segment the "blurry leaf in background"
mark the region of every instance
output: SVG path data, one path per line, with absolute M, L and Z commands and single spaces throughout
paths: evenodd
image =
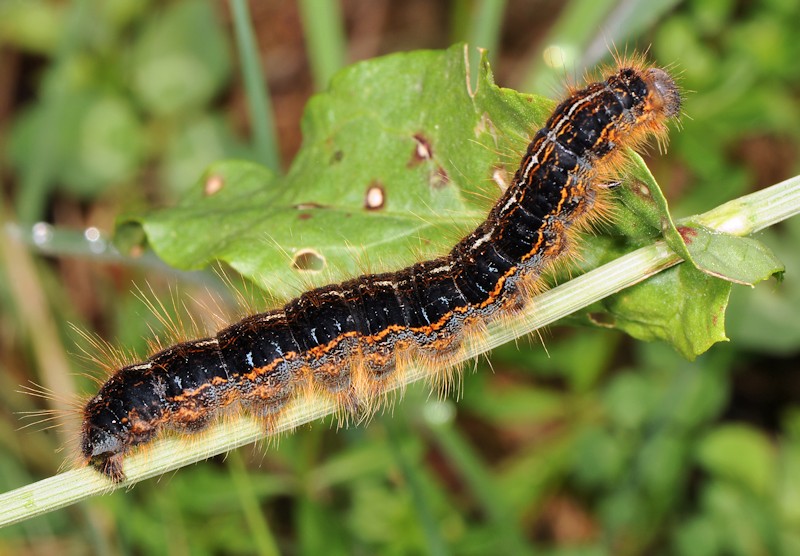
M 694 174 L 696 183 L 716 184 L 716 187 L 699 187 L 687 192 L 680 203 L 683 214 L 700 212 L 726 199 L 742 194 L 753 181 L 752 170 L 779 165 L 778 176 L 797 169 L 796 145 L 794 156 L 776 157 L 775 149 L 768 149 L 769 157 L 754 161 L 732 153 L 731 149 L 747 137 L 759 137 L 768 144 L 780 134 L 791 136 L 795 145 L 800 136 L 800 105 L 792 86 L 800 75 L 800 41 L 796 40 L 794 29 L 800 27 L 800 4 L 792 0 L 778 0 L 740 4 L 731 0 L 688 0 L 681 11 L 665 21 L 656 31 L 652 41 L 655 57 L 666 62 L 676 63 L 680 69 L 680 85 L 686 91 L 683 111 L 688 117 L 683 119 L 684 131 L 671 137 L 671 152 L 678 155 Z M 778 181 L 774 178 L 763 185 Z
M 681 497 L 679 493 L 689 472 L 687 467 L 688 449 L 685 437 L 672 431 L 662 431 L 657 434 L 649 436 L 641 446 L 638 457 L 638 471 L 644 488 L 653 504 L 659 506 L 663 509 L 674 505 Z
M 336 75 L 328 92 L 315 96 L 308 105 L 303 119 L 304 145 L 285 178 L 276 178 L 263 166 L 235 161 L 222 161 L 209 168 L 198 184 L 173 208 L 137 218 L 154 250 L 167 262 L 181 268 L 200 268 L 216 258 L 226 262 L 265 290 L 282 298 L 290 298 L 312 281 L 321 284 L 360 274 L 365 249 L 380 247 L 381 260 L 369 261 L 372 269 L 384 268 L 389 261 L 394 268 L 446 250 L 486 213 L 486 189 L 498 187 L 488 180 L 496 168 L 496 148 L 506 148 L 526 130 L 525 121 L 542 119 L 551 101 L 527 97 L 493 86 L 486 64 L 472 70 L 480 73 L 480 86 L 473 97 L 465 87 L 464 45 L 458 45 L 448 50 L 397 54 L 352 66 Z M 300 253 L 311 253 L 321 269 L 293 259 Z M 208 195 L 205 187 L 211 178 L 223 186 L 219 191 Z M 520 134 L 500 138 L 498 130 L 501 126 Z M 374 207 L 366 196 L 371 190 L 380 199 Z M 392 94 L 386 94 L 383 83 L 392 83 Z
M 55 137 L 53 148 L 55 154 L 54 167 L 58 168 L 57 180 L 66 190 L 79 197 L 92 198 L 109 187 L 131 180 L 137 175 L 145 153 L 145 137 L 140 121 L 129 103 L 122 96 L 91 90 L 82 92 L 66 92 L 62 98 L 63 106 L 60 120 L 51 127 L 43 119 L 48 111 L 40 104 L 35 104 L 18 118 L 12 130 L 8 152 L 12 164 L 21 172 L 26 166 L 40 163 L 35 150 L 36 134 L 41 132 L 52 133 Z
M 632 372 L 647 375 L 659 395 L 656 403 L 649 408 L 650 418 L 683 432 L 692 432 L 717 417 L 729 401 L 729 372 L 731 352 L 727 343 L 719 346 L 707 353 L 700 356 L 693 362 L 689 362 L 667 344 L 658 342 L 638 344 L 635 349 L 636 368 Z
M 714 556 L 721 553 L 723 541 L 721 537 L 723 534 L 716 525 L 713 519 L 704 515 L 699 515 L 686 520 L 677 526 L 673 535 L 672 548 L 676 554 L 683 556 Z
M 245 142 L 237 137 L 222 115 L 209 112 L 207 106 L 227 85 L 232 69 L 228 41 L 215 4 L 204 0 L 172 3 L 147 12 L 147 2 L 85 0 L 91 5 L 91 14 L 78 21 L 81 45 L 59 66 L 48 66 L 40 77 L 38 97 L 15 118 L 8 142 L 8 160 L 21 176 L 42 164 L 43 154 L 36 149 L 41 143 L 49 146 L 54 176 L 46 182 L 49 188 L 57 187 L 81 199 L 90 199 L 114 187 L 135 182 L 152 157 L 161 166 L 162 198 L 171 198 L 195 182 L 205 166 L 220 158 L 253 158 Z M 11 0 L 0 7 L 12 16 L 20 12 L 21 26 L 29 19 L 53 18 L 62 11 L 50 4 Z M 53 139 L 43 143 L 40 134 L 53 134 Z M 127 39 L 134 41 L 130 50 L 122 47 Z M 150 116 L 143 120 L 139 104 Z M 131 25 L 144 16 L 138 28 Z M 14 33 L 4 39 L 16 41 Z
M 800 540 L 800 443 L 786 443 L 782 444 L 779 456 L 777 490 L 777 497 L 782 519 L 793 529 Z
M 248 160 L 253 160 L 252 149 L 240 138 L 236 136 L 227 121 L 222 114 L 208 112 L 196 117 L 185 119 L 167 139 L 160 171 L 161 182 L 176 195 L 182 195 L 197 182 L 202 172 L 208 165 L 209 161 L 230 158 Z
M 704 482 L 700 495 L 700 504 L 703 514 L 709 516 L 720 535 L 721 554 L 731 554 L 737 556 L 750 556 L 756 554 L 785 554 L 779 547 L 778 523 L 771 503 L 728 481 L 716 479 L 712 479 Z
M 88 176 L 65 177 L 65 181 L 74 191 L 81 181 L 91 183 L 91 179 L 108 183 L 114 183 L 125 180 L 134 174 L 141 161 L 143 141 L 140 125 L 135 114 L 128 103 L 121 98 L 105 97 L 94 100 L 83 119 L 82 128 L 77 135 L 80 152 L 77 158 Z
M 717 427 L 708 433 L 700 440 L 697 450 L 697 458 L 704 469 L 711 474 L 720 478 L 730 480 L 748 488 L 752 492 L 760 496 L 766 496 L 772 494 L 776 486 L 775 479 L 777 468 L 774 450 L 769 441 L 762 432 L 750 426 L 738 424 L 730 424 Z
M 655 389 L 656 385 L 640 374 L 626 372 L 615 377 L 605 386 L 603 399 L 611 424 L 622 430 L 635 430 L 642 427 L 657 398 L 658 393 Z
M 5 0 L 0 3 L 0 42 L 8 42 L 26 50 L 43 54 L 52 52 L 55 48 L 64 24 L 64 18 L 67 8 L 64 4 L 55 5 L 51 2 L 47 2 L 43 0 Z
M 797 309 L 800 305 L 800 282 L 791 278 L 779 284 L 773 281 L 757 285 L 755 289 L 736 287 L 732 293 L 729 311 L 729 335 L 732 341 L 743 348 L 764 353 L 781 354 L 795 353 L 800 342 L 800 313 Z M 779 229 L 762 231 L 759 235 L 761 240 L 773 249 L 780 259 L 785 263 L 787 276 L 794 277 L 800 276 L 800 255 L 796 246 L 800 243 L 800 218 L 787 220 Z
M 157 16 L 149 18 L 143 31 L 134 45 L 131 60 L 132 89 L 142 107 L 154 116 L 166 116 L 198 110 L 219 93 L 227 82 L 232 70 L 227 38 L 215 13 L 215 4 L 207 1 L 197 1 L 170 3 Z
M 583 428 L 579 437 L 572 449 L 570 461 L 575 480 L 578 485 L 588 490 L 598 490 L 617 482 L 624 473 L 629 455 L 630 449 L 627 442 L 622 438 L 601 427 L 595 426 L 588 426 Z

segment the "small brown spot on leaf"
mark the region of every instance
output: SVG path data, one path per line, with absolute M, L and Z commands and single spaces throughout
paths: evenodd
M 302 213 L 298 214 L 298 219 L 303 220 L 307 220 L 311 218 L 312 218 L 313 214 L 308 212 L 300 212 Z
M 587 313 L 587 318 L 595 325 L 601 327 L 608 328 L 612 328 L 616 326 L 616 320 L 613 315 L 609 313 L 597 312 Z
M 409 168 L 415 166 L 425 161 L 433 158 L 433 149 L 429 140 L 420 133 L 416 133 L 413 137 L 416 142 L 416 146 L 411 159 L 408 164 Z
M 691 245 L 694 239 L 698 234 L 696 230 L 690 227 L 683 226 L 679 226 L 677 229 L 686 245 Z
M 435 189 L 441 189 L 447 186 L 450 182 L 449 177 L 446 171 L 443 167 L 438 166 L 436 172 L 431 175 L 430 182 L 430 186 Z
M 320 272 L 325 266 L 325 258 L 313 249 L 302 249 L 295 254 L 291 265 L 293 269 L 303 272 Z
M 331 165 L 334 164 L 341 162 L 343 158 L 344 154 L 342 151 L 337 149 L 332 155 L 330 161 Z
M 381 183 L 377 181 L 373 181 L 367 189 L 365 197 L 364 207 L 368 210 L 378 210 L 384 207 L 386 197 L 385 190 Z
M 220 176 L 215 174 L 208 177 L 205 182 L 203 191 L 204 195 L 209 196 L 213 195 L 219 192 L 224 186 L 224 179 Z

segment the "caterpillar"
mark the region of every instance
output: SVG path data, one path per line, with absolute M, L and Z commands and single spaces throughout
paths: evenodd
M 123 459 L 134 447 L 147 443 L 166 428 L 194 433 L 206 427 L 216 417 L 241 407 L 270 425 L 289 401 L 309 390 L 333 397 L 343 412 L 358 414 L 383 392 L 410 361 L 419 361 L 434 369 L 450 369 L 465 338 L 480 335 L 489 321 L 515 315 L 540 286 L 542 274 L 568 253 L 575 234 L 604 213 L 605 193 L 616 184 L 611 180 L 624 160 L 624 148 L 639 148 L 649 137 L 664 138 L 667 121 L 680 115 L 681 97 L 676 83 L 665 70 L 635 62 L 621 64 L 604 79 L 572 92 L 534 135 L 510 184 L 482 223 L 444 255 L 394 272 L 363 275 L 348 281 L 307 291 L 280 308 L 247 317 L 208 337 L 176 344 L 113 373 L 83 408 L 80 447 L 83 460 L 116 483 L 124 480 Z

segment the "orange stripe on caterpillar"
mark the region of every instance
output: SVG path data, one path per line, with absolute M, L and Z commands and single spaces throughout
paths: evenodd
M 268 422 L 276 417 L 290 400 L 311 390 L 335 397 L 340 408 L 353 412 L 368 409 L 373 400 L 390 386 L 410 359 L 417 358 L 437 369 L 447 369 L 467 334 L 479 334 L 487 322 L 517 311 L 544 272 L 569 249 L 571 234 L 601 212 L 605 183 L 621 159 L 623 147 L 636 147 L 649 136 L 663 136 L 666 122 L 680 112 L 680 95 L 673 79 L 663 70 L 632 63 L 573 93 L 561 103 L 531 141 L 512 182 L 484 220 L 473 232 L 456 244 L 447 255 L 394 272 L 364 275 L 343 283 L 308 291 L 277 310 L 250 316 L 218 332 L 214 337 L 176 344 L 139 363 L 117 370 L 84 407 L 81 446 L 84 460 L 115 481 L 124 480 L 122 458 L 134 447 L 149 441 L 165 428 L 198 431 L 217 415 L 240 405 Z

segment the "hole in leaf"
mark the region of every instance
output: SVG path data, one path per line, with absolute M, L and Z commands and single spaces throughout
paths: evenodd
M 325 266 L 325 258 L 321 255 L 312 249 L 302 249 L 295 254 L 292 263 L 292 268 L 302 272 L 320 272 Z
M 223 177 L 218 175 L 213 175 L 208 177 L 204 184 L 204 188 L 203 191 L 204 195 L 209 196 L 213 195 L 217 193 L 224 187 L 225 183 Z
M 613 315 L 608 313 L 598 312 L 593 312 L 587 314 L 588 319 L 597 326 L 607 328 L 613 328 L 616 324 L 616 320 Z
M 377 210 L 383 208 L 385 201 L 385 191 L 382 185 L 378 182 L 372 182 L 366 191 L 364 207 L 368 210 Z
M 433 157 L 433 150 L 429 141 L 420 133 L 413 135 L 413 137 L 417 144 L 411 159 L 408 164 L 409 167 L 414 167 L 424 161 L 429 160 Z

